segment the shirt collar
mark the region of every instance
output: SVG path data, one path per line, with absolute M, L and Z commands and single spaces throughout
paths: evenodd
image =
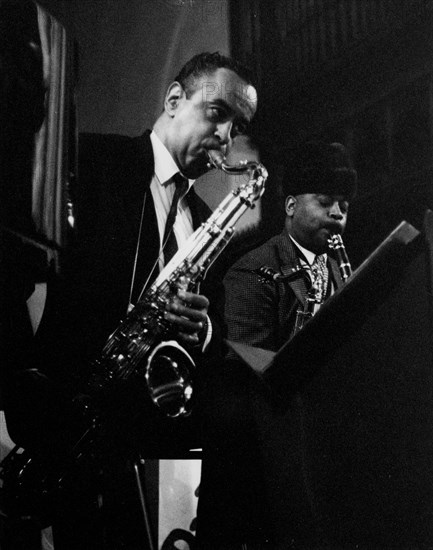
M 170 153 L 157 135 L 155 131 L 153 130 L 150 135 L 154 156 L 155 174 L 160 184 L 163 185 L 170 183 L 174 175 L 179 172 L 179 169 Z M 188 179 L 189 184 L 188 191 L 195 181 Z
M 316 254 L 307 249 L 302 246 L 290 235 L 289 236 L 290 238 L 294 243 L 300 250 L 304 256 L 307 261 L 309 265 L 312 265 L 316 257 Z M 327 258 L 327 253 L 320 256 L 324 256 L 325 262 Z

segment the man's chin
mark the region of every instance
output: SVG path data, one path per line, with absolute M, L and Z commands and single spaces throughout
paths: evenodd
M 316 239 L 314 243 L 314 246 L 311 247 L 311 251 L 315 253 L 316 255 L 320 255 L 326 253 L 329 249 L 328 237 L 322 237 L 322 235 L 320 239 Z
M 207 156 L 200 156 L 200 157 L 192 160 L 182 171 L 184 175 L 190 179 L 196 179 L 208 172 L 212 167 Z

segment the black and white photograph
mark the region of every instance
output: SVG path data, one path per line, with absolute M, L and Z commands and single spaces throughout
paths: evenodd
M 0 550 L 433 550 L 433 2 L 429 0 L 0 0 Z

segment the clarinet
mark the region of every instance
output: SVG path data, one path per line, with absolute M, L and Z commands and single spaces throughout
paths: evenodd
M 334 250 L 342 279 L 344 284 L 352 274 L 352 270 L 342 238 L 340 234 L 332 234 L 328 242 L 331 249 Z

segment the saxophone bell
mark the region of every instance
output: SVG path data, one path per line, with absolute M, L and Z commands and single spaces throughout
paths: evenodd
M 191 399 L 193 392 L 193 376 L 195 369 L 195 364 L 188 352 L 175 341 L 171 340 L 162 342 L 156 347 L 148 358 L 145 375 L 148 390 L 153 403 L 168 416 L 172 418 L 189 415 L 191 411 Z

